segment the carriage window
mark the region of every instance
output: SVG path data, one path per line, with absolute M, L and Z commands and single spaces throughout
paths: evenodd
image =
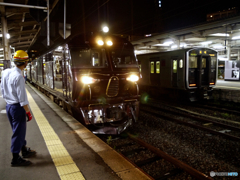
M 206 58 L 202 58 L 202 68 L 206 68 Z
M 139 70 L 141 73 L 141 64 L 139 64 Z
M 154 62 L 152 60 L 151 65 L 151 73 L 154 73 Z
M 173 73 L 177 73 L 177 60 L 173 60 Z
M 159 75 L 160 71 L 160 61 L 156 61 L 156 73 L 158 73 Z
M 189 57 L 189 68 L 197 68 L 197 57 Z
M 182 58 L 179 62 L 179 68 L 183 68 L 183 61 Z

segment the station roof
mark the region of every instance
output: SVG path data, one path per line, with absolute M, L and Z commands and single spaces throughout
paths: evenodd
M 219 52 L 219 56 L 221 60 L 227 59 L 226 50 L 229 47 L 231 47 L 231 60 L 239 60 L 240 43 L 240 39 L 233 39 L 240 35 L 240 14 L 232 17 L 204 23 L 163 33 L 155 34 L 149 34 L 148 37 L 144 37 L 138 40 L 131 41 L 134 46 L 136 54 L 167 51 L 172 50 L 177 48 L 202 47 L 207 47 L 215 49 Z M 15 48 L 15 50 L 21 49 L 24 50 L 28 50 L 34 43 L 41 28 L 41 23 L 39 22 L 30 15 L 30 8 L 22 7 L 5 6 L 1 5 L 0 10 L 1 14 L 5 14 L 7 21 L 8 32 L 10 36 L 9 43 L 10 46 Z M 16 4 L 28 5 L 30 0 L 0 0 L 0 2 Z M 50 12 L 55 6 L 59 0 L 50 0 Z M 2 51 L 0 46 L 0 53 Z M 2 29 L 2 23 L 0 27 Z
M 236 16 L 227 18 L 208 22 L 180 29 L 158 34 L 150 34 L 145 36 L 145 37 L 135 41 L 132 41 L 133 46 L 134 44 L 136 54 L 142 54 L 156 52 L 160 52 L 172 50 L 179 48 L 205 47 L 211 48 L 217 50 L 219 53 L 219 60 L 227 60 L 227 56 L 226 51 L 229 46 L 231 49 L 231 60 L 239 60 L 240 46 L 240 16 L 238 15 Z
M 33 18 L 30 14 L 30 9 L 34 9 L 33 8 L 29 8 L 23 6 L 28 5 L 30 0 L 0 0 L 1 3 L 8 3 L 11 5 L 0 5 L 0 9 L 1 15 L 6 17 L 7 23 L 8 34 L 10 35 L 9 44 L 10 46 L 15 48 L 15 50 L 27 50 L 34 41 L 35 37 L 36 39 L 36 34 L 40 31 L 41 27 L 41 23 L 36 20 L 36 18 Z M 51 0 L 49 1 L 50 7 L 50 11 L 55 6 L 58 1 L 59 0 Z M 23 5 L 22 7 L 10 6 L 12 5 Z M 0 26 L 1 32 L 2 30 L 2 21 Z M 39 9 L 43 12 L 45 10 Z M 42 6 L 40 5 L 35 5 L 38 6 Z M 46 5 L 46 1 L 42 1 L 45 2 Z

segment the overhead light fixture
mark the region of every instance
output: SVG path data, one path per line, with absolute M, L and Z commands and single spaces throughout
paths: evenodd
M 173 49 L 177 48 L 177 45 L 172 45 L 171 48 Z
M 7 39 L 10 39 L 10 35 L 11 34 L 7 33 Z M 2 34 L 0 34 L 0 37 L 2 37 Z
M 181 42 L 180 47 L 186 47 L 187 45 L 188 44 L 182 43 Z
M 212 41 L 204 41 L 206 42 L 201 42 L 202 45 L 207 45 L 212 43 Z
M 240 39 L 240 36 L 231 37 L 233 38 L 231 39 L 235 40 Z
M 172 41 L 167 41 L 162 44 L 164 45 L 169 46 L 175 42 Z
M 215 49 L 220 49 L 225 47 L 221 44 L 214 44 L 211 46 Z
M 223 33 L 216 33 L 214 34 L 210 34 L 210 36 L 215 36 L 226 37 L 227 36 L 228 38 L 229 34 Z

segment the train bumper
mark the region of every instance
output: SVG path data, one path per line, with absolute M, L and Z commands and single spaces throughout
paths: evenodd
M 111 104 L 89 104 L 89 106 L 80 108 L 84 121 L 87 126 L 90 126 L 90 128 L 93 133 L 100 134 L 119 134 L 132 125 L 132 123 L 137 121 L 138 116 L 139 112 L 139 101 L 134 99 L 135 100 L 125 100 L 125 101 L 121 103 Z

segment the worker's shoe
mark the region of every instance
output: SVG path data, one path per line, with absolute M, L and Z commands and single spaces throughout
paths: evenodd
M 36 151 L 32 150 L 28 147 L 22 149 L 22 154 L 23 158 L 27 158 L 32 157 L 36 155 Z
M 19 156 L 17 159 L 14 159 L 14 157 L 11 163 L 12 168 L 13 167 L 22 166 L 28 166 L 32 164 L 31 161 L 25 160 Z

